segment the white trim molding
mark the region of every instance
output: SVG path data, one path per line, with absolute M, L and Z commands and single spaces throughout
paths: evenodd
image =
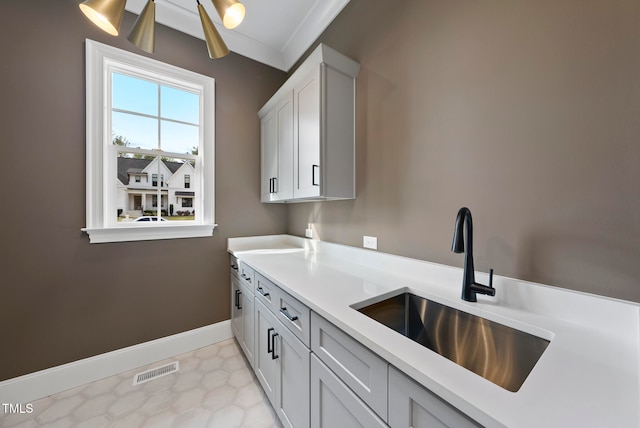
M 87 39 L 86 44 L 86 227 L 80 230 L 89 234 L 91 243 L 116 242 L 212 236 L 215 224 L 215 80 L 210 77 Z M 177 221 L 170 224 L 128 224 L 116 221 L 115 214 L 117 206 L 116 196 L 117 146 L 112 145 L 111 122 L 111 72 L 125 72 L 162 84 L 188 90 L 198 95 L 200 102 L 199 121 L 199 145 L 197 154 L 178 154 L 164 151 L 163 156 L 194 160 L 197 173 L 192 179 L 192 186 L 198 194 L 195 219 Z M 127 148 L 127 152 L 143 155 L 155 151 Z
M 0 403 L 27 403 L 101 379 L 121 373 L 158 361 L 198 349 L 233 337 L 229 319 L 218 323 L 110 352 L 0 382 Z

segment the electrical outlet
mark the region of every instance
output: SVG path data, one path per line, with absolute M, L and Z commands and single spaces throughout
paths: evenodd
M 305 234 L 306 238 L 313 238 L 313 230 L 311 228 L 307 228 L 306 230 L 305 228 Z
M 370 249 L 377 250 L 377 237 L 365 236 L 363 236 L 363 247 L 366 248 Z

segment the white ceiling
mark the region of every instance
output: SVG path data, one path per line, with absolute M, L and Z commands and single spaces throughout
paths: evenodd
M 241 0 L 247 9 L 244 21 L 232 31 L 223 27 L 221 20 L 210 0 L 200 0 L 205 8 L 230 50 L 247 57 L 285 71 L 289 70 L 340 12 L 350 0 Z M 204 40 L 196 0 L 156 0 L 156 22 Z M 146 3 L 146 0 L 129 0 L 125 9 L 138 15 Z

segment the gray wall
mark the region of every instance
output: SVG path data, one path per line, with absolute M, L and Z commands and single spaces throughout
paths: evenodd
M 363 66 L 357 82 L 357 200 L 297 205 L 289 207 L 289 233 L 302 236 L 307 223 L 312 222 L 321 239 L 361 247 L 363 234 L 378 236 L 381 251 L 462 267 L 463 256 L 450 253 L 454 219 L 459 207 L 468 206 L 474 215 L 476 269 L 486 272 L 492 266 L 497 274 L 640 302 L 640 25 L 640 2 L 635 0 L 485 1 L 430 1 L 353 0 L 319 40 L 359 61 Z
M 91 245 L 80 229 L 85 226 L 85 168 L 84 43 L 85 37 L 142 54 L 125 38 L 136 16 L 127 13 L 122 26 L 124 35 L 115 38 L 100 31 L 81 14 L 76 0 L 3 0 L 0 7 L 0 137 L 3 161 L 0 176 L 3 186 L 0 220 L 2 255 L 0 259 L 0 327 L 2 332 L 0 359 L 1 380 L 229 319 L 229 282 L 226 243 L 227 237 L 287 232 L 287 208 L 259 203 L 259 120 L 256 113 L 287 77 L 284 73 L 235 54 L 216 61 L 209 60 L 204 42 L 158 25 L 155 58 L 216 78 L 216 220 L 220 226 L 210 238 Z

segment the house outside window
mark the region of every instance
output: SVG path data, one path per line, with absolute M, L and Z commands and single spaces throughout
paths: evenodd
M 193 207 L 193 199 L 191 198 L 182 198 L 182 206 L 183 208 L 188 207 L 190 208 Z
M 92 243 L 211 236 L 214 228 L 214 196 L 204 199 L 202 195 L 214 195 L 214 79 L 96 42 L 86 40 L 87 152 L 87 227 L 83 228 Z M 132 221 L 151 207 L 163 208 L 162 216 L 178 201 L 177 194 L 189 189 L 191 205 L 193 217 L 179 221 L 150 222 L 150 224 Z M 141 174 L 152 177 L 151 183 L 141 184 Z M 139 171 L 134 179 L 132 171 Z M 140 184 L 131 187 L 132 182 Z

